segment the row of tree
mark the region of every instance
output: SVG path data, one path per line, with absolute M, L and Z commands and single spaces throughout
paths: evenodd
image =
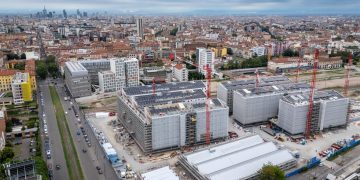
M 22 59 L 26 59 L 26 55 L 27 54 L 23 53 L 19 56 L 18 54 L 13 53 L 9 53 L 8 55 L 7 53 L 7 58 L 8 60 L 12 60 L 17 59 L 15 60 Z
M 266 67 L 267 65 L 267 57 L 265 56 L 258 56 L 260 57 L 256 57 L 248 59 L 242 60 L 237 58 L 233 60 L 230 60 L 225 64 L 220 67 L 221 70 L 227 70 L 238 69 L 249 68 L 262 67 Z
M 43 79 L 45 79 L 50 73 L 50 76 L 55 77 L 59 76 L 58 75 L 59 70 L 55 60 L 56 59 L 55 56 L 51 55 L 50 55 L 44 60 L 42 60 L 36 61 L 36 72 L 39 77 Z

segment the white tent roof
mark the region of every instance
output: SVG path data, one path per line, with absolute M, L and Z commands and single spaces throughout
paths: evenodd
M 179 180 L 179 177 L 168 167 L 170 166 L 166 166 L 166 167 L 161 168 L 145 173 L 141 175 L 144 180 Z

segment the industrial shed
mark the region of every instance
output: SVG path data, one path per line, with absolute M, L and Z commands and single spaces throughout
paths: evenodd
M 274 165 L 278 165 L 282 170 L 288 170 L 296 165 L 296 159 L 285 149 L 279 149 L 273 142 L 265 142 L 259 135 L 256 135 L 240 139 L 213 147 L 186 154 L 181 155 L 179 162 L 191 175 L 194 179 L 203 180 L 221 180 L 256 179 L 258 172 L 263 166 L 265 164 L 270 163 Z

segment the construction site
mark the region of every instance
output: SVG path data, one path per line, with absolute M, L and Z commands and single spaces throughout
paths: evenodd
M 228 111 L 228 107 L 216 98 L 212 98 L 209 102 L 209 109 L 205 108 L 207 105 L 207 97 L 204 91 L 206 87 L 202 81 L 195 81 L 191 82 L 173 83 L 155 85 L 156 91 L 153 92 L 153 86 L 149 85 L 148 86 L 124 88 L 118 98 L 118 107 L 121 111 L 118 115 L 118 119 L 134 139 L 141 149 L 146 153 L 152 153 L 158 151 L 165 151 L 171 149 L 178 149 L 184 146 L 192 146 L 196 144 L 202 144 L 206 142 L 207 126 L 206 122 L 207 114 L 207 110 L 211 115 L 210 130 L 210 141 L 222 140 L 226 138 L 228 134 L 227 128 Z
M 258 159 L 272 160 L 274 164 L 285 165 L 284 169 L 286 173 L 307 164 L 309 159 L 314 157 L 321 158 L 329 173 L 334 164 L 321 156 L 332 144 L 341 142 L 360 133 L 360 98 L 356 82 L 352 82 L 354 71 L 346 66 L 345 70 L 341 71 L 343 79 L 327 79 L 327 83 L 317 78 L 318 74 L 323 75 L 316 68 L 316 53 L 315 51 L 314 68 L 306 72 L 310 79 L 299 72 L 294 76 L 277 75 L 273 77 L 255 70 L 254 75 L 245 75 L 240 79 L 223 82 L 211 82 L 211 78 L 207 77 L 207 81 L 175 82 L 125 88 L 116 94 L 102 95 L 97 95 L 96 100 L 81 98 L 83 110 L 88 114 L 89 122 L 105 135 L 131 173 L 136 172 L 139 176 L 143 173 L 148 175 L 155 169 L 169 166 L 181 179 L 217 179 L 220 175 L 235 176 L 237 169 L 220 167 L 241 165 L 248 173 L 237 174 L 245 179 L 255 177 L 258 168 L 250 168 L 251 164 Z M 202 158 L 195 160 L 204 162 L 193 162 L 192 157 L 196 154 L 207 154 L 211 156 L 235 141 L 241 142 L 245 146 L 240 146 L 228 152 L 223 151 L 217 158 L 207 160 Z M 258 147 L 268 147 L 263 156 L 258 153 L 254 154 L 243 154 L 247 146 L 254 151 Z M 117 115 L 105 118 L 93 115 L 103 111 L 117 112 Z M 224 163 L 231 159 L 233 153 L 242 154 L 235 164 Z M 247 139 L 257 134 L 262 140 L 257 140 L 250 143 Z M 327 156 L 337 151 L 327 151 Z M 219 163 L 223 165 L 215 166 L 210 163 Z M 225 174 L 217 173 L 216 167 Z M 273 143 L 264 145 L 263 141 Z M 276 158 L 278 156 L 287 158 Z

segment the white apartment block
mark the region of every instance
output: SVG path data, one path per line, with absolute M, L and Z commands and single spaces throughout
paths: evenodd
M 139 82 L 139 64 L 137 59 L 133 58 L 112 58 L 114 59 L 110 59 L 110 71 L 106 71 L 100 72 L 98 73 L 99 77 L 99 82 L 100 92 L 104 93 L 107 92 L 111 92 L 118 91 L 125 87 L 127 87 L 138 86 Z
M 188 71 L 185 65 L 183 64 L 176 64 L 178 65 L 174 66 L 173 74 L 175 79 L 180 82 L 188 81 Z
M 203 48 L 198 48 L 196 49 L 196 53 L 198 68 L 198 72 L 203 74 L 206 75 L 206 71 L 205 68 L 208 64 L 211 67 L 212 71 L 213 72 L 214 72 L 214 68 L 215 54 L 212 50 Z

